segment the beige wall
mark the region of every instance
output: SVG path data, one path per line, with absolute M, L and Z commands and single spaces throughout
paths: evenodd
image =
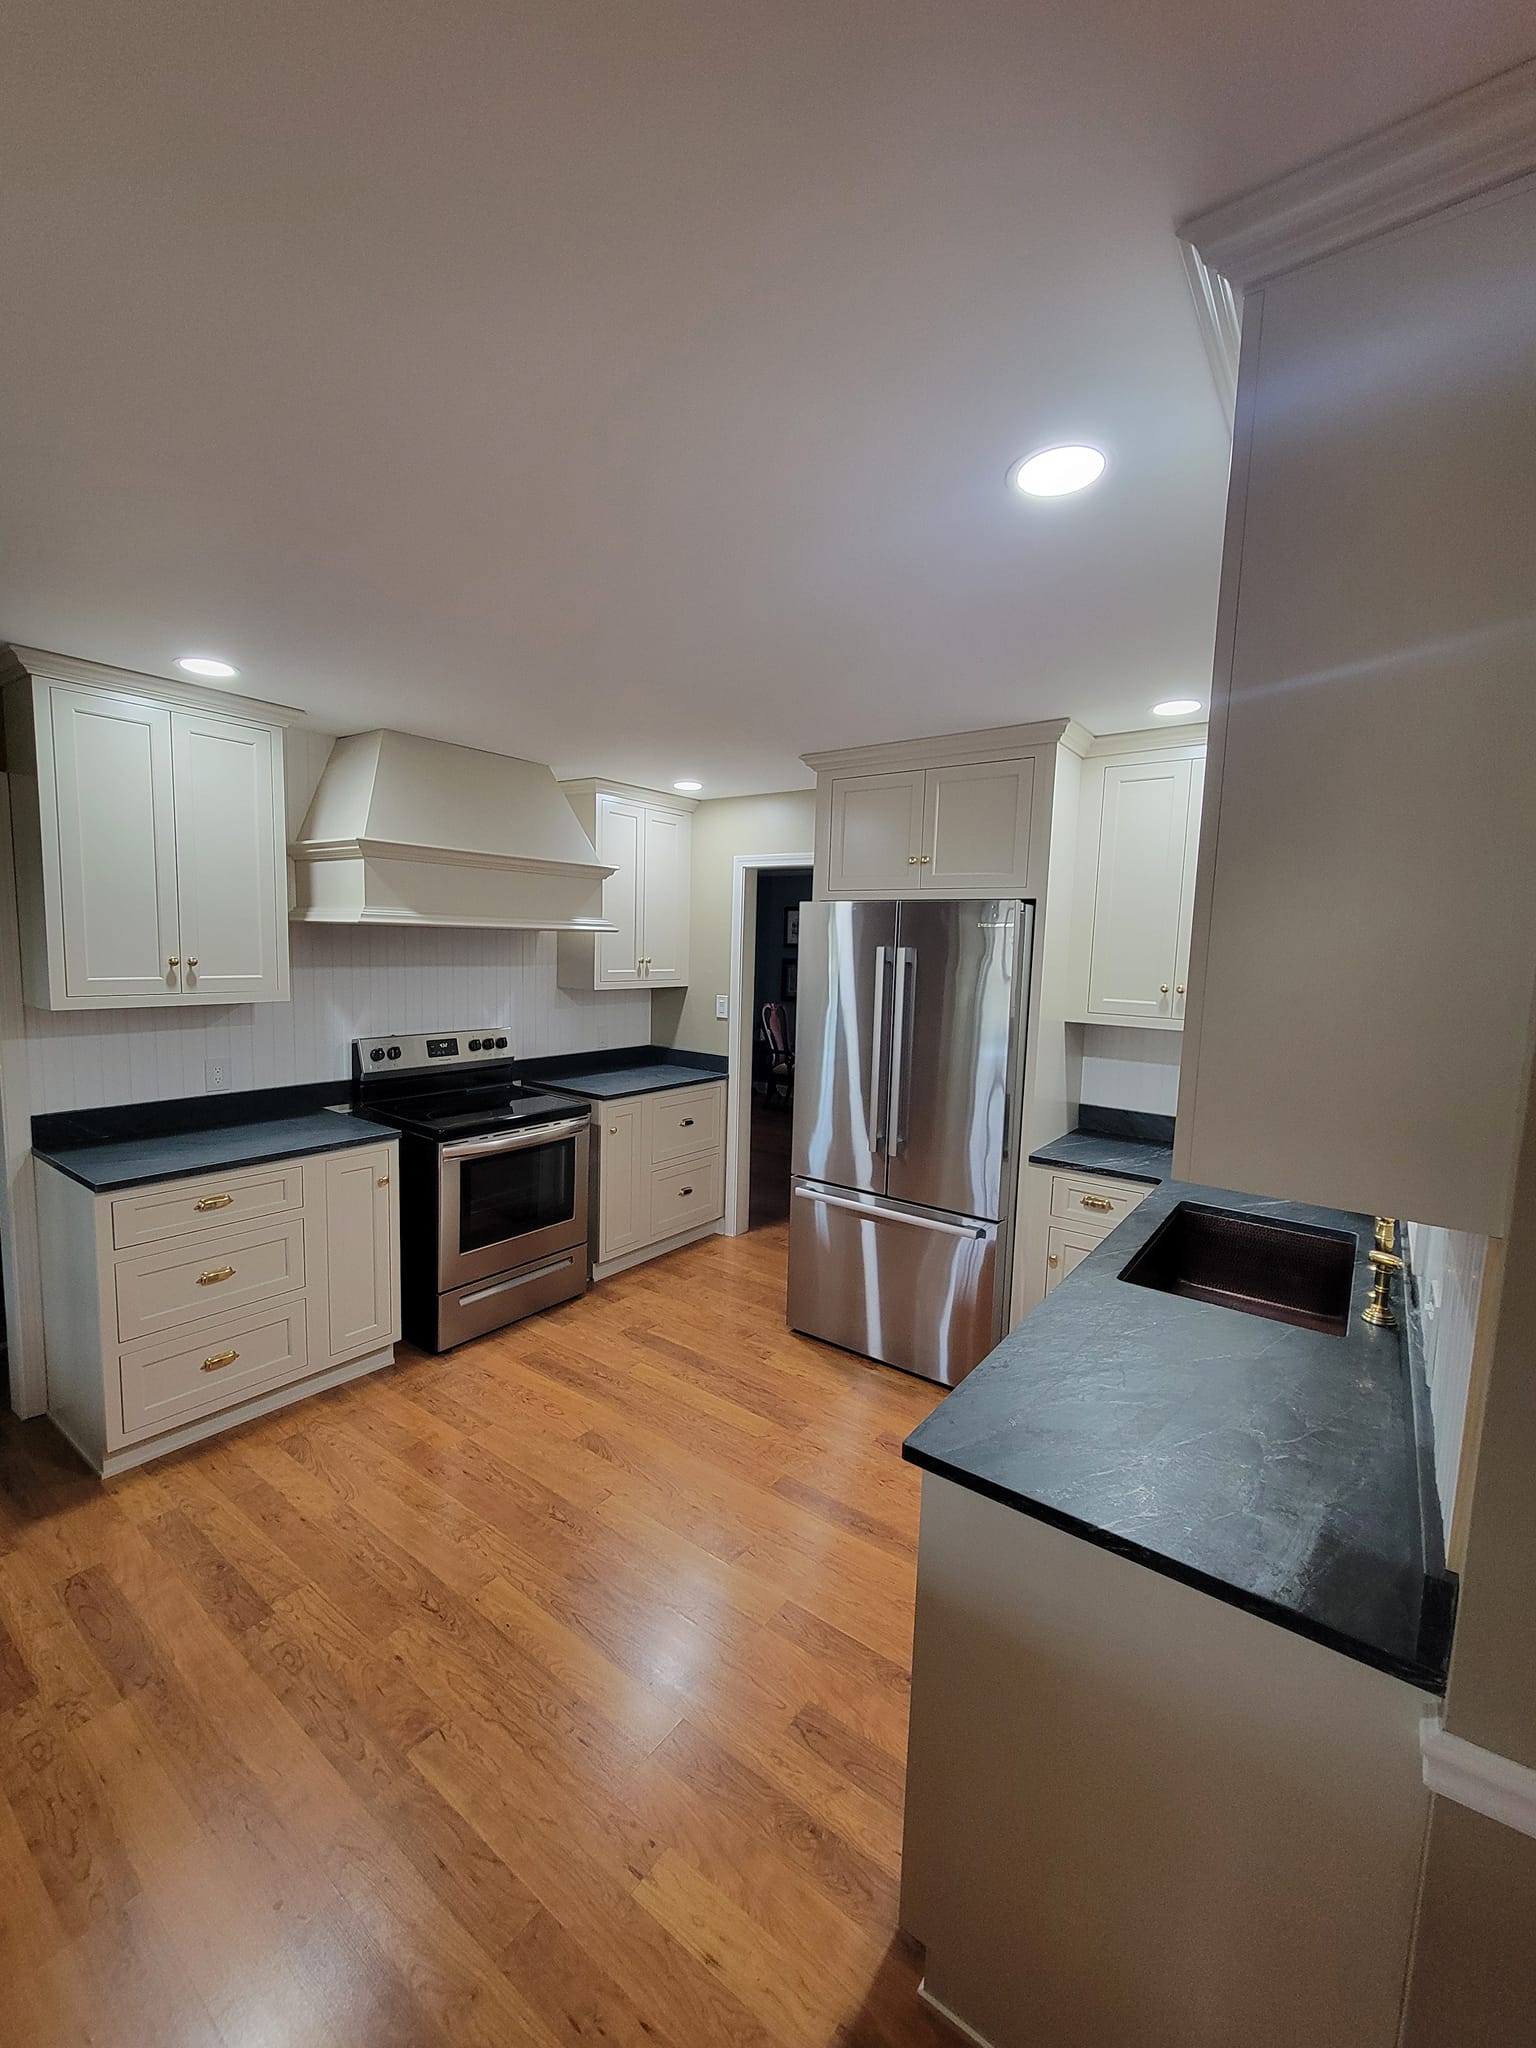
M 810 854 L 814 841 L 815 792 L 808 790 L 702 802 L 693 817 L 690 984 L 686 990 L 652 993 L 652 1041 L 686 1050 L 726 1054 L 729 1024 L 715 1017 L 716 995 L 729 993 L 732 898 L 735 856 L 746 854 Z
M 1402 2048 L 1530 2048 L 1536 2018 L 1536 1840 L 1442 1798 L 1434 1802 Z

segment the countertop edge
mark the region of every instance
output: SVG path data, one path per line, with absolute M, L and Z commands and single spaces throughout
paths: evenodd
M 912 1446 L 909 1440 L 902 1445 L 902 1459 L 925 1471 L 1155 1572 L 1409 1684 L 1433 1696 L 1442 1698 L 1446 1689 L 1446 1671 L 1407 1661 L 1220 1579 L 974 1473 L 965 1471 Z
M 399 1130 L 349 1114 L 336 1116 L 337 1130 L 333 1141 L 278 1144 L 224 1159 L 204 1157 L 184 1166 L 158 1167 L 152 1171 L 90 1176 L 69 1165 L 70 1152 L 106 1149 L 90 1146 L 52 1150 L 33 1148 L 33 1159 L 56 1170 L 94 1194 L 104 1194 L 223 1171 L 229 1171 L 385 1141 L 399 1140 Z M 204 1138 L 213 1135 L 212 1130 L 176 1134 L 181 1137 Z M 228 1125 L 230 1132 L 251 1129 L 250 1123 Z M 159 1142 L 124 1140 L 123 1144 Z

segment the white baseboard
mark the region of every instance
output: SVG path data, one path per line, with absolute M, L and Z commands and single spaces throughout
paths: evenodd
M 925 1979 L 920 1981 L 917 1989 L 918 1997 L 965 2041 L 974 2044 L 974 2048 L 993 2048 L 993 2044 L 928 1990 Z
M 1536 1838 L 1536 1771 L 1447 1732 L 1436 1715 L 1426 1715 L 1420 1724 L 1423 1781 L 1430 1791 L 1530 1837 Z
M 714 1219 L 708 1223 L 658 1242 L 646 1245 L 607 1261 L 594 1264 L 591 1278 L 595 1283 L 636 1266 L 698 1242 L 710 1236 L 722 1233 L 722 1219 Z
M 381 1350 L 294 1382 L 221 1411 L 156 1435 L 153 1439 L 105 1453 L 100 1468 L 102 1478 L 110 1478 L 153 1459 L 223 1433 L 244 1422 L 258 1418 L 393 1364 L 396 1350 L 392 1344 Z M 77 1443 L 73 1446 L 91 1464 L 96 1463 Z M 53 1425 L 73 1443 L 56 1418 Z

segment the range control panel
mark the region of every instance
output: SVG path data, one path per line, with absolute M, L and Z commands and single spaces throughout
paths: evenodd
M 417 1035 L 403 1035 L 354 1041 L 354 1072 L 360 1074 L 382 1071 L 465 1065 L 513 1057 L 505 1028 L 481 1027 L 462 1031 Z

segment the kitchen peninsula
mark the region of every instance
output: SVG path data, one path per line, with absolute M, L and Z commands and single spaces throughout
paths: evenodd
M 1156 1189 L 909 1439 L 904 1454 L 924 1471 L 902 1912 L 903 1926 L 927 1946 L 927 1995 L 995 2048 L 1043 2039 L 1071 2048 L 1135 2039 L 1145 2048 L 1290 2048 L 1325 2039 L 1386 2048 L 1394 2041 L 1427 1806 L 1418 1768 L 1418 1720 L 1444 1686 L 1452 1601 L 1408 1349 L 1400 1331 L 1365 1324 L 1371 1219 L 1168 1182 Z M 1348 1240 L 1347 1313 L 1333 1332 L 1265 1318 L 1124 1279 L 1138 1254 L 1193 1208 Z

